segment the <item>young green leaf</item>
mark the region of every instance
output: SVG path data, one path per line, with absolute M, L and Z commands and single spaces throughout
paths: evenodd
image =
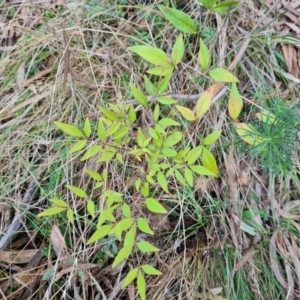
M 211 152 L 204 147 L 203 146 L 202 157 L 202 162 L 203 166 L 212 172 L 216 178 L 219 176 L 218 171 L 217 164 L 215 159 Z
M 158 7 L 163 14 L 170 23 L 176 28 L 182 32 L 186 33 L 195 34 L 197 33 L 196 28 L 196 26 L 194 22 L 190 17 L 190 16 L 183 12 L 179 10 L 167 7 L 162 5 L 158 5 Z
M 211 105 L 213 96 L 214 96 L 214 92 L 216 85 L 213 85 L 205 91 L 198 100 L 196 106 L 196 116 L 198 119 L 204 115 L 209 109 Z
M 133 225 L 130 229 L 126 234 L 124 240 L 124 247 L 131 246 L 129 247 L 133 247 L 134 243 L 135 243 L 136 233 L 136 226 L 134 223 Z
M 149 79 L 146 75 L 144 75 L 144 79 L 145 87 L 146 90 L 149 95 L 154 96 L 156 93 L 156 88 L 155 86 Z
M 103 180 L 100 174 L 94 171 L 90 170 L 85 170 L 87 174 L 89 174 L 90 177 L 97 181 L 99 181 Z
M 168 149 L 164 149 L 163 148 L 162 153 L 165 157 L 174 157 L 178 154 L 177 153 L 175 150 L 171 149 L 166 148 Z
M 99 145 L 94 145 L 88 149 L 85 153 L 81 159 L 81 161 L 84 161 L 100 153 L 101 149 L 101 146 Z
M 50 200 L 51 202 L 57 206 L 62 207 L 63 207 L 67 208 L 68 206 L 68 204 L 64 201 L 60 199 L 56 198 L 54 198 Z
M 145 279 L 141 271 L 139 271 L 138 274 L 137 281 L 137 285 L 138 291 L 142 300 L 146 300 L 146 284 Z
M 157 122 L 159 118 L 160 112 L 160 108 L 159 104 L 156 104 L 153 112 L 153 118 L 155 122 Z
M 73 145 L 73 146 L 70 151 L 70 153 L 72 153 L 77 152 L 81 150 L 86 146 L 87 142 L 87 140 L 81 140 L 79 141 Z
M 60 122 L 54 122 L 54 124 L 58 127 L 64 132 L 69 135 L 75 137 L 85 137 L 85 135 L 76 127 L 72 125 L 67 124 Z
M 141 179 L 139 178 L 135 181 L 135 185 L 136 191 L 139 191 L 140 189 L 141 183 Z
M 106 133 L 106 137 L 107 137 L 117 132 L 121 126 L 121 123 L 119 122 L 115 123 L 113 123 L 109 128 Z
M 180 182 L 182 186 L 187 186 L 186 180 L 184 178 L 180 171 L 176 170 L 175 171 L 175 178 Z
M 219 130 L 210 134 L 204 139 L 203 144 L 206 145 L 210 145 L 214 143 L 214 142 L 218 140 L 222 132 L 222 130 Z
M 210 176 L 215 176 L 215 174 L 211 171 L 204 167 L 199 165 L 194 165 L 196 166 L 190 166 L 190 169 L 194 172 L 199 175 Z
M 166 139 L 164 143 L 164 147 L 167 148 L 171 147 L 179 143 L 182 139 L 183 138 L 183 134 L 180 132 L 176 132 L 174 133 L 169 135 Z
M 214 2 L 210 0 L 198 0 L 205 8 L 210 9 L 211 7 Z
M 65 207 L 51 207 L 53 208 L 49 208 L 42 212 L 37 215 L 37 217 L 50 216 L 55 215 L 67 210 L 67 208 Z
M 180 122 L 179 124 L 178 122 L 173 120 L 174 119 L 164 118 L 160 120 L 160 122 L 159 120 L 157 124 L 161 125 L 162 126 L 180 126 Z
M 175 106 L 177 109 L 186 120 L 191 121 L 195 121 L 196 119 L 196 117 L 192 111 L 188 108 L 181 106 L 177 105 Z
M 139 146 L 140 147 L 142 148 L 144 143 L 146 140 L 146 138 L 141 128 L 139 127 L 138 126 L 137 141 L 137 142 Z
M 95 205 L 93 201 L 91 200 L 90 199 L 87 203 L 87 209 L 89 213 L 92 217 L 93 219 L 95 216 Z
M 68 209 L 67 212 L 67 219 L 70 221 L 68 222 L 74 223 L 74 214 L 72 209 Z
M 237 88 L 236 83 L 232 83 L 232 86 L 229 98 L 228 105 L 228 109 L 230 117 L 234 120 L 236 120 L 239 116 L 243 107 L 243 101 L 241 96 Z
M 132 246 L 128 246 L 126 247 L 122 247 L 124 248 L 120 249 L 112 265 L 113 269 L 115 267 L 122 262 L 128 258 L 132 251 Z
M 183 57 L 184 53 L 184 47 L 183 36 L 181 33 L 177 38 L 172 50 L 172 60 L 174 64 L 175 65 L 179 64 L 181 61 Z
M 172 73 L 174 69 L 175 68 L 171 65 L 161 65 L 161 66 L 147 70 L 147 73 L 159 76 L 166 76 L 171 77 Z
M 178 101 L 166 96 L 159 96 L 157 99 L 157 100 L 160 104 L 167 105 L 171 105 L 177 103 Z
M 208 49 L 203 40 L 200 37 L 200 46 L 199 55 L 198 57 L 200 65 L 203 70 L 207 70 L 209 68 L 210 64 L 210 59 L 211 59 L 209 50 Z
M 149 211 L 156 213 L 167 214 L 167 210 L 155 199 L 151 198 L 147 198 L 146 201 L 146 206 Z
M 147 197 L 149 194 L 149 183 L 147 182 L 145 183 L 144 184 L 141 189 L 141 194 L 144 196 L 142 197 Z
M 125 202 L 122 206 L 122 212 L 125 218 L 126 218 L 130 217 L 131 213 L 131 209 L 129 205 L 126 203 Z
M 216 69 L 210 71 L 209 74 L 216 82 L 229 82 L 227 83 L 239 82 L 239 80 L 231 73 L 228 70 L 220 68 L 216 68 Z
M 157 175 L 158 184 L 162 187 L 162 188 L 166 193 L 170 192 L 168 190 L 168 188 L 167 182 L 165 176 L 162 172 L 158 172 Z
M 123 219 L 116 224 L 109 233 L 109 235 L 111 235 L 117 233 L 119 231 L 121 232 L 126 230 L 130 228 L 133 223 L 133 218 L 130 217 L 128 218 Z
M 99 227 L 93 234 L 87 242 L 87 246 L 88 245 L 104 237 L 109 233 L 113 226 L 112 224 L 108 225 L 104 225 Z
M 88 196 L 85 191 L 81 189 L 74 186 L 66 185 L 66 186 L 72 193 L 81 198 L 87 198 Z
M 130 88 L 133 96 L 136 101 L 141 105 L 146 107 L 148 105 L 148 101 L 146 96 L 137 88 L 134 85 L 130 84 Z
M 122 285 L 122 287 L 123 289 L 129 285 L 137 276 L 138 274 L 139 268 L 135 268 L 131 270 L 130 270 L 127 275 Z
M 199 157 L 200 157 L 202 152 L 203 146 L 198 146 L 194 148 L 189 151 L 187 155 L 186 155 L 184 160 L 187 161 L 188 165 L 194 164 Z
M 158 252 L 160 249 L 154 246 L 150 243 L 146 241 L 141 241 L 137 243 L 137 246 L 140 251 L 144 253 L 151 252 Z
M 101 119 L 99 119 L 97 131 L 98 139 L 99 137 L 100 141 L 104 141 L 106 136 L 106 130 L 104 125 Z
M 147 220 L 143 218 L 138 218 L 137 223 L 138 228 L 143 232 L 148 234 L 153 235 L 154 233 L 149 226 Z
M 91 127 L 90 123 L 89 118 L 86 118 L 85 121 L 84 128 L 84 132 L 86 136 L 86 137 L 90 137 L 91 133 Z
M 146 265 L 142 265 L 141 267 L 144 272 L 145 273 L 149 275 L 162 275 L 162 273 L 150 265 L 148 264 L 144 264 Z
M 138 45 L 140 46 L 132 46 L 128 48 L 131 51 L 137 54 L 147 61 L 155 65 L 171 65 L 169 59 L 164 51 L 160 49 L 154 47 L 148 46 Z

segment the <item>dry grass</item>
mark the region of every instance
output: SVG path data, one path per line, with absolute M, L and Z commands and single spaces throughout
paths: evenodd
M 131 260 L 114 269 L 109 268 L 117 249 L 117 242 L 107 239 L 101 244 L 85 245 L 92 232 L 87 212 L 81 209 L 71 195 L 66 193 L 65 184 L 88 185 L 82 170 L 97 168 L 94 162 L 84 163 L 68 153 L 73 140 L 59 132 L 52 122 L 58 121 L 81 126 L 87 116 L 95 126 L 99 116 L 98 106 L 116 102 L 119 97 L 130 100 L 129 82 L 142 87 L 144 74 L 148 66 L 126 49 L 131 45 L 146 44 L 170 51 L 177 35 L 176 30 L 162 18 L 156 6 L 167 1 L 125 1 L 123 5 L 104 0 L 74 1 L 2 1 L 0 23 L 0 79 L 0 179 L 1 185 L 0 206 L 2 245 L 6 252 L 0 254 L 0 294 L 3 299 L 135 299 L 133 285 L 125 290 L 120 289 L 123 274 L 138 262 Z M 219 128 L 223 128 L 223 137 L 214 150 L 222 176 L 218 179 L 198 178 L 195 190 L 174 186 L 173 195 L 175 215 L 165 220 L 154 220 L 160 232 L 152 241 L 163 249 L 158 256 L 141 258 L 163 271 L 163 276 L 148 280 L 148 299 L 298 299 L 300 291 L 299 266 L 300 261 L 298 212 L 299 202 L 299 173 L 295 172 L 284 176 L 274 176 L 270 170 L 262 170 L 258 159 L 253 158 L 237 138 L 226 112 L 226 97 L 223 97 L 211 110 L 196 132 L 189 132 L 186 142 L 192 147 L 195 134 L 205 135 Z M 276 20 L 282 8 L 265 15 L 269 8 L 252 1 L 242 1 L 234 13 L 222 16 L 200 9 L 196 1 L 178 1 L 177 6 L 195 19 L 201 28 L 201 36 L 209 45 L 213 66 L 228 67 L 250 32 L 252 39 L 243 57 L 238 64 L 236 72 L 241 80 L 239 87 L 245 103 L 244 121 L 252 120 L 254 111 L 276 98 L 299 107 L 296 67 L 286 65 L 282 45 L 291 44 L 296 52 L 288 48 L 284 49 L 294 56 L 300 46 L 292 31 L 290 36 L 279 35 L 286 28 Z M 203 92 L 210 84 L 209 77 L 197 67 L 199 36 L 188 36 L 186 58 L 172 79 L 168 92 L 172 94 L 194 95 Z M 36 218 L 36 214 L 49 205 L 49 198 L 60 194 L 80 215 L 76 227 L 60 216 L 41 220 Z M 110 188 L 122 193 L 125 188 L 124 175 L 134 163 L 128 157 L 122 170 L 110 163 Z M 56 259 L 51 233 L 57 225 L 68 247 L 69 263 Z M 249 220 L 258 233 L 253 239 L 238 226 L 239 217 L 251 210 L 261 212 Z M 3 244 L 5 235 L 13 223 L 14 216 L 18 221 L 17 234 L 11 243 Z M 4 257 L 14 250 L 17 255 Z M 27 250 L 40 249 L 36 254 Z

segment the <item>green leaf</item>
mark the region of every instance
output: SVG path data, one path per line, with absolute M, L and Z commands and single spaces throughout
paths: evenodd
M 179 10 L 167 7 L 162 5 L 158 5 L 158 7 L 163 14 L 170 23 L 176 28 L 182 32 L 186 33 L 195 34 L 197 33 L 196 28 L 196 26 L 193 20 L 185 13 Z
M 106 130 L 104 125 L 101 119 L 99 119 L 97 131 L 98 139 L 99 137 L 100 141 L 104 141 L 106 136 Z
M 113 269 L 115 267 L 122 262 L 128 258 L 132 251 L 132 246 L 128 246 L 126 247 L 122 247 L 124 248 L 120 249 L 112 265 Z
M 109 233 L 109 235 L 117 233 L 119 231 L 121 232 L 126 230 L 130 228 L 133 223 L 133 218 L 130 217 L 128 218 L 123 219 L 116 224 Z
M 136 120 L 136 113 L 134 108 L 131 104 L 128 111 L 128 113 L 127 117 L 129 122 L 132 124 L 134 124 Z
M 115 134 L 113 137 L 115 139 L 119 139 L 123 137 L 129 132 L 130 128 L 129 126 L 125 126 L 123 127 L 116 133 Z
M 106 152 L 104 153 L 103 153 L 99 159 L 98 158 L 97 162 L 105 162 L 110 160 L 117 154 L 114 152 Z
M 142 265 L 141 267 L 144 272 L 145 273 L 149 275 L 162 275 L 162 273 L 150 265 L 148 264 L 144 264 L 146 265 Z
M 227 82 L 231 83 L 235 82 L 239 82 L 239 80 L 231 73 L 227 70 L 221 68 L 217 68 L 215 69 L 210 71 L 209 74 L 216 82 Z
M 118 115 L 114 112 L 107 109 L 103 107 L 99 107 L 99 109 L 108 120 L 115 121 L 119 121 L 119 119 Z
M 146 201 L 146 206 L 149 211 L 156 213 L 167 214 L 167 210 L 155 199 L 151 198 L 147 198 Z
M 54 124 L 58 127 L 64 132 L 69 135 L 75 137 L 85 137 L 85 135 L 76 127 L 72 125 L 67 124 L 60 122 L 54 122 Z
M 129 285 L 137 276 L 138 274 L 139 268 L 135 268 L 135 269 L 130 270 L 127 275 L 122 285 L 122 287 L 123 289 Z
M 81 150 L 86 146 L 87 142 L 87 140 L 81 140 L 74 144 L 70 151 L 70 153 L 72 153 L 77 152 Z
M 198 100 L 196 106 L 196 115 L 198 119 L 206 113 L 209 109 L 211 105 L 214 94 L 214 89 L 215 91 L 216 84 L 212 86 L 205 91 Z
M 154 84 L 152 83 L 146 75 L 144 75 L 144 78 L 145 88 L 148 94 L 154 96 L 156 93 L 156 88 Z
M 278 123 L 277 122 L 275 115 L 269 112 L 260 112 L 255 114 L 257 118 L 261 121 L 270 125 Z
M 122 212 L 125 218 L 126 218 L 130 217 L 131 213 L 131 209 L 129 205 L 126 203 L 125 202 L 122 206 Z
M 184 186 L 186 186 L 187 185 L 185 180 L 182 174 L 177 170 L 175 170 L 175 178 Z
M 214 142 L 218 140 L 222 132 L 222 130 L 219 130 L 210 134 L 204 139 L 203 144 L 206 145 L 210 145 L 214 143 Z
M 89 118 L 86 118 L 85 121 L 84 128 L 84 132 L 87 137 L 90 137 L 91 133 L 91 127 L 90 123 Z
M 60 199 L 56 198 L 54 198 L 50 200 L 51 202 L 57 206 L 62 207 L 68 208 L 68 204 L 64 201 Z
M 170 63 L 169 59 L 164 51 L 160 49 L 154 47 L 148 46 L 138 45 L 140 46 L 132 46 L 128 48 L 131 51 L 137 54 L 147 61 L 155 65 L 170 65 Z
M 90 170 L 85 170 L 87 174 L 89 174 L 90 177 L 97 181 L 101 181 L 103 180 L 100 174 L 94 171 Z
M 113 226 L 112 224 L 108 225 L 104 225 L 98 228 L 90 238 L 87 242 L 87 246 L 88 245 L 104 237 L 109 233 Z
M 131 246 L 129 247 L 133 247 L 134 243 L 135 243 L 136 233 L 136 227 L 134 223 L 133 225 L 130 229 L 126 234 L 124 240 L 124 247 Z
M 150 136 L 154 139 L 158 139 L 158 136 L 156 132 L 153 128 L 150 127 L 148 130 Z
M 156 91 L 157 91 L 157 95 L 161 95 L 162 94 L 168 89 L 171 77 L 172 76 L 167 76 L 164 78 L 158 83 Z
M 155 122 L 157 122 L 159 118 L 160 112 L 160 108 L 159 104 L 156 104 L 153 112 L 153 117 Z
M 188 108 L 181 106 L 177 105 L 175 106 L 177 109 L 186 120 L 191 121 L 195 121 L 196 119 L 196 117 L 192 111 Z
M 37 215 L 37 217 L 50 216 L 55 215 L 67 210 L 67 208 L 63 207 L 51 207 L 53 208 L 49 208 L 42 212 Z
M 138 274 L 137 281 L 137 285 L 138 291 L 142 300 L 146 300 L 146 284 L 145 279 L 141 271 L 139 271 Z
M 164 105 L 171 105 L 177 103 L 178 101 L 166 96 L 159 96 L 157 99 L 158 102 Z
M 230 117 L 234 120 L 236 120 L 239 116 L 243 107 L 243 101 L 241 96 L 237 88 L 236 83 L 233 83 L 232 86 L 229 98 L 228 105 L 228 109 Z
M 162 187 L 165 192 L 167 193 L 169 192 L 168 189 L 167 182 L 165 176 L 162 172 L 158 172 L 157 175 L 158 184 Z
M 207 70 L 209 68 L 210 64 L 210 60 L 211 58 L 210 53 L 207 47 L 202 39 L 200 37 L 200 44 L 199 57 L 198 57 L 200 65 L 203 70 Z
M 146 241 L 141 241 L 137 243 L 137 246 L 140 251 L 144 253 L 151 252 L 158 252 L 160 249 L 156 247 L 150 243 Z
M 143 197 L 147 197 L 149 194 L 149 183 L 148 182 L 144 183 L 144 184 L 141 189 L 141 193 Z
M 194 164 L 199 157 L 200 157 L 202 152 L 203 146 L 198 146 L 194 148 L 189 151 L 184 160 L 187 161 L 188 165 Z
M 175 145 L 181 141 L 183 137 L 183 134 L 180 132 L 176 132 L 172 134 L 167 137 L 164 143 L 164 147 L 167 148 L 171 147 Z
M 162 126 L 180 126 L 180 122 L 179 124 L 178 122 L 168 118 L 164 118 L 160 120 L 160 122 L 159 120 L 157 124 L 161 125 Z
M 226 1 L 215 5 L 211 8 L 212 10 L 213 11 L 221 14 L 226 13 L 231 9 L 237 7 L 237 6 L 239 2 L 231 1 Z
M 117 122 L 119 123 L 116 123 L 112 124 L 111 128 L 110 126 L 106 133 L 106 137 L 107 137 L 117 132 L 119 129 L 121 125 L 121 123 Z
M 135 181 L 135 185 L 136 191 L 139 191 L 141 184 L 141 179 L 139 178 Z
M 215 3 L 213 1 L 209 0 L 198 0 L 205 8 L 210 9 L 212 4 Z
M 200 175 L 209 176 L 215 176 L 215 174 L 211 171 L 204 167 L 199 165 L 194 165 L 196 166 L 190 166 L 190 169 L 194 172 Z
M 140 230 L 145 233 L 152 235 L 154 235 L 154 233 L 149 226 L 147 220 L 143 218 L 138 218 L 137 223 L 137 225 L 139 229 Z
M 192 188 L 193 186 L 193 175 L 192 171 L 188 168 L 186 166 L 185 171 L 185 178 L 188 183 Z
M 95 205 L 93 201 L 91 200 L 90 199 L 87 203 L 87 209 L 88 211 L 92 217 L 93 219 L 95 216 Z
M 80 161 L 84 161 L 100 153 L 101 149 L 101 146 L 99 145 L 94 145 L 88 149 L 80 160 Z
M 146 138 L 141 128 L 139 127 L 138 126 L 137 141 L 137 142 L 139 146 L 140 147 L 142 148 L 144 143 L 146 140 Z
M 256 146 L 261 143 L 265 140 L 258 136 L 256 136 L 255 132 L 252 126 L 244 123 L 238 123 L 236 124 L 235 124 L 238 135 L 247 143 L 253 146 Z
M 147 73 L 159 76 L 166 76 L 171 77 L 172 73 L 174 69 L 175 68 L 171 65 L 163 65 L 161 66 L 147 70 Z
M 203 146 L 202 157 L 202 162 L 203 166 L 212 172 L 216 178 L 219 176 L 218 171 L 217 164 L 215 159 L 211 152 L 204 147 Z
M 88 196 L 85 191 L 81 189 L 74 186 L 66 185 L 66 186 L 72 193 L 81 198 L 87 198 Z
M 68 209 L 67 212 L 67 219 L 70 221 L 68 222 L 74 223 L 74 214 L 72 210 L 73 209 Z
M 164 149 L 163 148 L 162 153 L 165 157 L 174 157 L 178 154 L 177 153 L 175 150 L 171 149 Z
M 183 36 L 181 33 L 177 38 L 172 50 L 172 60 L 175 65 L 179 64 L 181 61 L 183 57 L 185 48 L 184 47 Z
M 137 88 L 134 85 L 130 84 L 130 88 L 133 96 L 134 98 L 138 103 L 139 104 L 146 107 L 148 105 L 148 101 L 146 96 Z

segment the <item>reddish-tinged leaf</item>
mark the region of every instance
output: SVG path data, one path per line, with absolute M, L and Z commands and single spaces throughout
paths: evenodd
M 216 84 L 206 90 L 201 96 L 197 102 L 196 109 L 196 116 L 198 119 L 206 113 L 209 109 L 211 105 L 212 99 L 214 95 L 214 91 L 216 86 Z

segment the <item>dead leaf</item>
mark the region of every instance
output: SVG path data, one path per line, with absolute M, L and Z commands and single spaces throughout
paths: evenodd
M 215 296 L 221 293 L 223 289 L 222 287 L 219 287 L 215 288 L 209 289 L 210 293 L 214 296 Z
M 295 77 L 298 77 L 298 71 L 299 73 L 297 58 L 297 52 L 295 48 L 291 45 L 282 45 L 282 49 L 285 60 L 290 74 Z
M 67 248 L 64 237 L 63 236 L 61 233 L 60 229 L 55 225 L 53 225 L 52 228 L 50 237 L 53 245 L 53 247 L 57 257 L 64 257 L 67 253 Z
M 255 250 L 250 250 L 252 251 L 248 251 L 238 262 L 235 266 L 234 268 L 234 272 L 238 272 L 239 270 L 243 268 L 243 267 L 253 256 L 256 252 Z
M 81 270 L 79 271 L 87 270 L 93 268 L 98 267 L 98 265 L 89 263 L 80 263 L 76 265 L 73 265 L 69 267 L 63 269 L 58 273 L 55 276 L 54 280 L 55 282 L 59 280 L 62 276 L 68 273 L 70 273 L 75 272 Z
M 24 264 L 29 263 L 39 250 L 37 249 L 33 249 L 31 250 L 10 251 L 6 251 L 0 250 L 0 261 L 4 262 L 8 264 Z

